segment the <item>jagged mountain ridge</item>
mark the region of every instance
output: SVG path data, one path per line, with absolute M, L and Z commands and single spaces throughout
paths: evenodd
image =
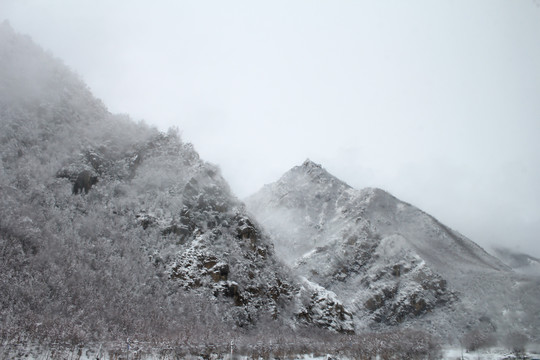
M 112 115 L 75 74 L 24 36 L 16 33 L 5 23 L 0 26 L 0 238 L 3 248 L 0 275 L 2 336 L 28 335 L 62 341 L 79 341 L 130 336 L 142 338 L 192 332 L 203 326 L 225 336 L 236 328 L 253 326 L 260 319 L 273 318 L 286 323 L 301 323 L 345 331 L 353 331 L 351 317 L 331 294 L 294 277 L 275 257 L 271 243 L 264 231 L 246 212 L 244 206 L 231 192 L 217 167 L 201 160 L 191 144 L 184 143 L 174 131 L 165 134 L 122 115 Z
M 296 268 L 298 272 L 310 280 L 334 292 L 354 315 L 357 328 L 379 328 L 383 325 L 421 326 L 446 335 L 455 336 L 479 325 L 488 318 L 494 323 L 506 325 L 509 312 L 518 313 L 527 312 L 532 316 L 534 306 L 527 300 L 522 300 L 515 291 L 540 292 L 534 280 L 516 279 L 511 269 L 465 237 L 445 226 L 433 217 L 379 189 L 370 188 L 357 190 L 336 178 L 319 165 L 307 160 L 300 166 L 294 167 L 274 183 L 264 186 L 260 191 L 246 199 L 248 208 L 270 233 L 275 243 L 276 253 L 284 255 L 287 262 Z M 533 335 L 538 327 L 538 318 L 531 322 L 517 315 L 522 323 L 512 320 L 513 325 L 526 327 Z

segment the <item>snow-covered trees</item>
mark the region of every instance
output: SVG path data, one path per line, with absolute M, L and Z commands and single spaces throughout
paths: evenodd
M 23 336 L 46 341 L 77 342 L 128 337 L 142 339 L 168 339 L 180 336 L 212 339 L 227 328 L 252 327 L 261 316 L 293 317 L 291 308 L 299 288 L 274 257 L 271 243 L 259 226 L 248 216 L 242 203 L 232 195 L 218 168 L 201 160 L 191 145 L 184 143 L 174 129 L 165 134 L 122 115 L 112 115 L 89 91 L 82 81 L 60 62 L 44 52 L 29 39 L 16 34 L 5 24 L 0 29 L 0 149 L 2 170 L 0 176 L 0 256 L 2 271 L 0 275 L 0 335 L 6 339 Z M 193 309 L 190 303 L 195 303 L 206 310 Z
M 512 351 L 518 355 L 522 355 L 525 351 L 526 346 L 529 341 L 529 337 L 525 334 L 518 331 L 514 331 L 507 334 L 502 340 L 502 341 L 506 348 Z

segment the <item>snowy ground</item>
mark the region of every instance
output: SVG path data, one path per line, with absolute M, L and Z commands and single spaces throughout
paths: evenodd
M 458 348 L 448 348 L 443 351 L 443 360 L 462 360 L 460 359 L 468 360 L 489 360 L 516 359 L 516 356 L 507 350 L 502 348 L 498 348 L 484 349 L 477 351 L 467 353 Z M 525 359 L 540 359 L 540 347 L 531 347 L 530 350 L 534 349 L 536 350 L 527 352 Z
M 102 346 L 96 349 L 92 349 L 75 347 L 71 348 L 63 347 L 62 349 L 56 348 L 47 348 L 40 346 L 29 346 L 11 345 L 7 346 L 3 344 L 0 347 L 0 360 L 15 359 L 40 360 L 71 359 L 69 360 L 94 360 L 98 359 L 103 360 L 126 360 L 130 359 L 147 360 L 160 360 L 185 359 L 198 360 L 204 358 L 199 356 L 183 355 L 174 355 L 170 353 L 158 351 L 150 353 L 145 353 L 131 350 L 127 353 L 126 349 L 113 351 L 105 350 Z M 517 357 L 505 349 L 499 348 L 485 349 L 473 352 L 467 352 L 459 348 L 445 348 L 442 352 L 442 360 L 508 360 L 515 359 L 540 360 L 540 346 L 529 346 L 530 351 L 523 357 Z M 323 360 L 336 359 L 350 360 L 349 358 L 330 355 L 322 355 L 306 354 L 288 358 L 285 359 L 312 360 Z M 243 356 L 226 354 L 209 356 L 212 359 L 234 359 L 241 360 L 254 359 L 250 356 Z

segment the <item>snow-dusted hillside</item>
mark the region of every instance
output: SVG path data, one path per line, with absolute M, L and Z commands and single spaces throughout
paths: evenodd
M 316 325 L 339 331 L 353 331 L 352 318 L 327 291 L 323 292 L 294 276 L 276 259 L 269 237 L 246 212 L 245 207 L 230 191 L 218 168 L 201 160 L 191 144 L 183 142 L 175 131 L 161 133 L 124 115 L 112 115 L 76 75 L 26 37 L 16 33 L 5 23 L 0 26 L 0 264 L 0 337 L 26 336 L 54 341 L 83 341 L 117 337 L 160 338 L 174 336 L 198 337 L 212 332 L 216 338 L 236 329 L 249 327 L 261 320 L 272 319 L 291 324 L 301 321 L 307 326 Z
M 384 325 L 415 325 L 452 336 L 457 336 L 489 323 L 501 330 L 505 327 L 525 328 L 533 335 L 540 323 L 530 301 L 521 297 L 519 293 L 524 291 L 540 293 L 537 283 L 516 277 L 509 267 L 487 253 L 476 244 L 415 207 L 397 199 L 383 190 L 372 188 L 356 190 L 334 177 L 319 165 L 308 160 L 300 166 L 294 167 L 276 182 L 266 186 L 246 200 L 248 208 L 269 231 L 275 244 L 276 251 L 301 274 L 310 280 L 334 292 L 354 316 L 357 328 L 373 327 L 380 328 Z
M 273 351 L 307 352 L 306 347 L 372 354 L 392 353 L 401 347 L 424 354 L 438 351 L 433 338 L 424 331 L 394 331 L 395 325 L 418 326 L 432 333 L 452 335 L 479 332 L 501 332 L 518 329 L 534 337 L 539 333 L 539 277 L 518 275 L 463 236 L 439 223 L 436 219 L 378 189 L 355 190 L 309 160 L 249 199 L 250 212 L 231 192 L 218 167 L 202 160 L 191 144 L 182 141 L 174 129 L 164 134 L 127 116 L 111 114 L 76 75 L 26 37 L 1 24 L 0 31 L 0 338 L 9 347 L 42 342 L 62 346 L 86 343 L 143 343 L 176 344 L 173 353 L 184 354 L 229 349 L 231 339 L 244 340 L 246 353 L 263 354 Z M 383 332 L 363 333 L 369 327 Z

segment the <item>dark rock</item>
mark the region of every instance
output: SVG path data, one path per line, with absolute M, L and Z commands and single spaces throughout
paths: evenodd
M 398 277 L 401 275 L 401 267 L 402 269 L 401 265 L 394 265 L 392 269 L 392 275 Z
M 153 216 L 145 213 L 141 213 L 136 215 L 136 218 L 138 222 L 145 230 L 150 226 L 154 225 L 156 222 L 156 218 Z
M 223 281 L 227 281 L 230 270 L 228 265 L 223 263 L 218 263 L 212 267 L 209 273 L 212 278 L 213 281 L 216 282 Z
M 78 175 L 73 185 L 72 192 L 74 194 L 82 193 L 83 191 L 86 195 L 93 185 L 95 185 L 98 181 L 98 177 L 93 174 L 92 172 L 85 170 Z

